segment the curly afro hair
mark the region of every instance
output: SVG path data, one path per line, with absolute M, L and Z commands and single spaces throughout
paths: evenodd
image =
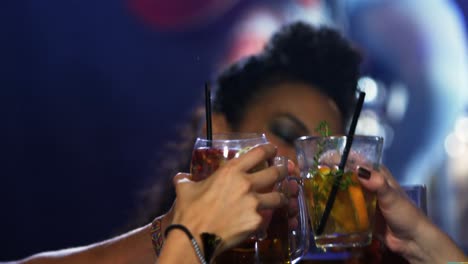
M 302 22 L 297 22 L 283 27 L 275 34 L 271 38 L 261 53 L 246 58 L 232 65 L 221 73 L 216 81 L 216 90 L 213 103 L 213 110 L 220 113 L 224 114 L 232 127 L 236 128 L 242 120 L 249 103 L 252 103 L 257 96 L 272 89 L 277 85 L 288 82 L 306 84 L 331 98 L 337 105 L 343 117 L 343 123 L 347 122 L 355 103 L 357 81 L 359 76 L 359 67 L 361 60 L 361 56 L 339 32 L 326 27 L 315 27 Z

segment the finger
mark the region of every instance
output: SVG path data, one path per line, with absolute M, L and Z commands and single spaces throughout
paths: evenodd
M 339 151 L 337 150 L 329 150 L 320 155 L 319 159 L 319 163 L 321 164 L 338 165 L 341 159 L 341 155 Z
M 173 184 L 175 185 L 179 183 L 186 182 L 190 182 L 191 180 L 191 174 L 187 173 L 178 172 L 173 178 Z
M 259 202 L 258 206 L 258 210 L 271 209 L 277 208 L 281 206 L 286 205 L 288 204 L 288 200 L 285 195 L 279 192 L 272 192 L 268 193 L 265 193 L 261 194 L 257 193 L 255 194 Z
M 251 184 L 251 189 L 255 191 L 271 191 L 274 184 L 283 180 L 287 175 L 287 168 L 282 165 L 275 165 L 257 172 L 249 174 L 247 177 Z
M 370 168 L 374 167 L 371 164 L 371 162 L 368 157 L 363 156 L 363 155 L 356 151 L 352 150 L 349 155 L 346 163 L 346 167 L 351 170 L 358 170 L 356 169 L 360 166 L 365 166 Z
M 348 157 L 346 161 L 346 169 L 349 170 L 356 170 L 358 166 L 359 165 L 368 167 L 372 168 L 372 166 L 366 158 L 357 152 L 353 150 L 351 150 Z M 330 166 L 337 166 L 339 165 L 341 161 L 342 155 L 339 151 L 335 150 L 329 150 L 320 156 L 319 163 L 322 164 Z
M 273 158 L 276 154 L 276 147 L 269 143 L 267 144 L 263 144 L 257 145 L 236 159 L 232 160 L 233 162 L 237 163 L 240 169 L 246 172 L 250 170 L 259 164 Z
M 299 193 L 299 186 L 297 181 L 289 178 L 288 183 L 288 193 L 289 197 L 298 197 Z
M 389 185 L 393 188 L 397 190 L 402 194 L 406 195 L 405 191 L 402 189 L 400 185 L 392 175 L 388 168 L 382 165 L 381 165 L 379 169 L 382 173 L 382 174 L 386 179 Z
M 383 167 L 377 171 L 372 169 L 370 178 L 366 180 L 359 176 L 359 178 L 362 185 L 369 190 L 376 192 L 379 208 L 385 221 L 392 231 L 397 233 L 402 236 L 411 236 L 415 231 L 415 226 L 417 226 L 420 221 L 425 221 L 424 213 L 414 205 L 394 179 L 390 172 L 384 167 Z
M 297 167 L 293 161 L 288 159 L 288 175 L 292 175 L 298 177 L 300 176 L 300 171 L 298 165 Z
M 382 169 L 378 171 L 367 169 L 369 168 L 360 167 L 358 170 L 359 179 L 363 187 L 377 194 L 377 199 L 381 208 L 384 208 L 395 205 L 402 198 L 398 189 L 392 187 L 389 182 L 389 178 L 392 178 L 389 172 Z M 363 176 L 363 174 L 368 174 L 360 172 L 364 169 L 369 173 L 369 178 L 366 180 L 367 176 Z

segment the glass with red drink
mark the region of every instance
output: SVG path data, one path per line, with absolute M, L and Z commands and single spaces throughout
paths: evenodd
M 215 263 L 282 263 L 291 263 L 294 257 L 298 256 L 296 242 L 291 246 L 289 241 L 301 241 L 298 239 L 290 239 L 291 235 L 298 235 L 297 228 L 293 229 L 289 228 L 288 221 L 288 206 L 271 211 L 264 210 L 260 212 L 264 217 L 264 222 L 261 226 L 261 230 L 251 236 L 238 246 L 221 254 L 214 259 Z M 253 147 L 260 144 L 266 144 L 267 140 L 264 134 L 246 133 L 231 133 L 229 134 L 214 134 L 212 140 L 208 140 L 203 138 L 197 138 L 193 150 L 191 164 L 191 173 L 193 181 L 199 181 L 207 178 L 221 166 L 231 159 L 239 157 Z M 262 164 L 258 164 L 252 171 L 261 170 L 277 162 L 273 160 Z M 277 183 L 278 192 L 286 189 L 287 183 Z M 287 166 L 287 158 L 282 161 L 286 161 L 285 165 Z

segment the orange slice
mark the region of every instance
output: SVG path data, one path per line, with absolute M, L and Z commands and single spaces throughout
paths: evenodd
M 363 192 L 355 173 L 353 173 L 351 177 L 353 182 L 358 184 L 348 186 L 348 190 L 349 194 L 354 210 L 355 218 L 358 230 L 361 231 L 367 230 L 369 227 L 369 220 L 367 211 L 367 207 Z
M 333 219 L 336 224 L 335 228 L 335 232 L 344 233 L 353 232 L 356 228 L 355 223 L 349 217 L 353 215 L 353 211 L 354 207 L 350 203 L 348 192 L 345 190 L 338 190 L 335 202 L 331 211 L 331 215 Z
M 319 165 L 318 168 L 319 173 L 322 175 L 327 176 L 329 173 L 330 175 L 331 170 L 330 167 L 329 167 L 325 165 Z

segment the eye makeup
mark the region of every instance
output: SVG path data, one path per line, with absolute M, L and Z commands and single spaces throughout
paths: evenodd
M 269 131 L 289 145 L 293 146 L 296 138 L 306 135 L 310 134 L 307 128 L 302 122 L 292 115 L 288 113 L 282 113 L 273 118 L 268 125 Z

